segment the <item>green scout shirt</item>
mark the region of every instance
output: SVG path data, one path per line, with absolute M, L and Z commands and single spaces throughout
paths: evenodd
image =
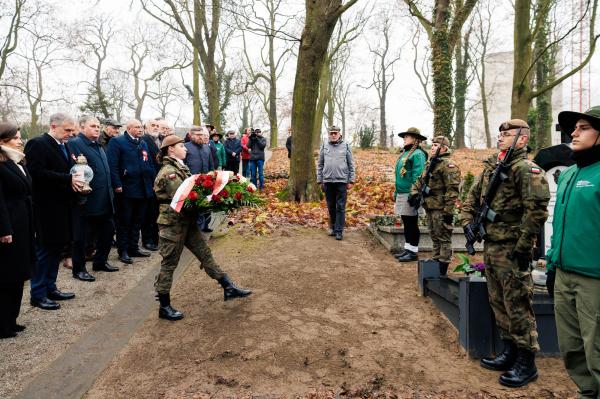
M 409 193 L 412 185 L 413 185 L 421 174 L 425 166 L 427 155 L 421 148 L 417 148 L 409 157 L 410 150 L 403 150 L 396 163 L 395 172 L 395 187 L 394 198 L 397 194 L 404 193 Z M 403 165 L 406 171 L 405 176 L 402 176 L 401 172 Z
M 216 142 L 213 141 L 213 145 L 214 145 L 217 151 L 218 166 L 222 168 L 226 166 L 226 153 L 224 147 L 224 146 L 220 141 Z
M 547 265 L 549 269 L 558 267 L 564 270 L 595 278 L 600 278 L 600 229 L 598 225 L 600 218 L 600 162 L 580 168 L 575 164 L 561 173 L 558 183 L 556 203 L 553 216 L 553 234 L 551 238 L 551 247 L 547 254 Z
M 499 221 L 492 223 L 486 221 L 487 239 L 494 242 L 511 241 L 517 241 L 515 250 L 521 252 L 529 252 L 533 246 L 536 237 L 548 216 L 547 207 L 550 198 L 549 187 L 543 170 L 527 158 L 525 147 L 514 151 L 512 158 L 509 160 L 508 179 L 501 183 L 495 196 L 489 207 L 499 215 Z M 484 161 L 484 170 L 475 180 L 462 207 L 459 219 L 462 226 L 471 223 L 481 201 L 487 190 L 490 178 L 497 164 L 499 158 L 495 155 Z
M 426 210 L 442 210 L 444 214 L 451 215 L 454 213 L 455 203 L 459 195 L 459 187 L 461 180 L 461 173 L 458 167 L 450 158 L 450 153 L 448 152 L 440 155 L 431 173 L 429 184 L 431 194 L 424 198 L 424 203 L 423 205 Z M 432 159 L 430 159 L 427 163 L 420 177 L 411 189 L 411 194 L 417 194 L 424 182 L 426 172 Z
M 178 213 L 170 207 L 170 202 L 173 198 L 177 190 L 184 180 L 192 175 L 187 166 L 170 157 L 164 157 L 160 171 L 158 173 L 154 183 L 154 191 L 159 203 L 160 211 L 157 223 L 161 225 L 173 225 L 185 222 L 187 217 L 183 212 Z

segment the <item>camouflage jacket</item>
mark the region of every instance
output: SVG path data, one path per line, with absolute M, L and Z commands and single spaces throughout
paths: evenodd
M 499 221 L 492 223 L 488 221 L 486 225 L 489 241 L 517 241 L 515 250 L 522 252 L 530 251 L 541 227 L 548 217 L 547 206 L 550 198 L 549 187 L 543 170 L 527 158 L 525 148 L 515 150 L 509 164 L 508 179 L 501 183 L 495 196 L 489 207 L 498 214 Z M 462 227 L 471 222 L 487 189 L 490 178 L 497 164 L 497 154 L 484 161 L 484 170 L 475 180 L 462 207 L 459 219 Z
M 439 156 L 437 163 L 432 170 L 429 182 L 429 187 L 431 190 L 431 194 L 424 198 L 424 202 L 423 207 L 427 210 L 442 210 L 444 214 L 452 215 L 455 207 L 455 202 L 459 194 L 459 187 L 461 180 L 461 172 L 457 165 L 450 160 L 450 153 L 445 153 Z M 411 188 L 411 194 L 417 194 L 424 182 L 426 172 L 431 160 L 430 158 L 419 178 Z
M 173 225 L 185 222 L 188 218 L 185 212 L 177 213 L 170 207 L 170 203 L 179 187 L 187 177 L 192 176 L 188 167 L 179 162 L 175 159 L 170 157 L 164 157 L 161 168 L 154 182 L 154 191 L 159 203 L 160 211 L 157 223 L 163 225 Z

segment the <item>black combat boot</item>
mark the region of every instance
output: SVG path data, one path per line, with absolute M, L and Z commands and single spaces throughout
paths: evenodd
M 503 340 L 504 344 L 504 350 L 494 358 L 485 358 L 481 359 L 480 364 L 483 367 L 490 370 L 499 371 L 506 371 L 510 369 L 516 361 L 517 355 L 518 350 L 516 344 L 511 340 Z
M 158 294 L 158 298 L 160 303 L 159 314 L 159 318 L 175 321 L 175 320 L 179 320 L 184 317 L 183 313 L 171 307 L 170 302 L 170 293 L 164 294 Z
M 521 387 L 526 385 L 530 382 L 536 380 L 538 376 L 537 368 L 535 364 L 535 352 L 520 348 L 519 347 L 517 358 L 511 369 L 501 375 L 499 379 L 499 384 L 509 387 Z
M 442 276 L 446 276 L 449 265 L 449 263 L 445 262 L 440 262 L 438 261 L 440 275 Z
M 400 262 L 410 262 L 418 260 L 418 254 L 410 250 L 406 250 L 404 254 L 401 256 L 396 258 Z
M 393 254 L 395 258 L 399 258 L 405 255 L 407 250 L 402 250 L 401 252 Z
M 237 298 L 249 296 L 252 292 L 252 291 L 236 287 L 232 281 L 230 280 L 229 276 L 225 274 L 222 278 L 218 280 L 218 281 L 224 290 L 224 301 Z

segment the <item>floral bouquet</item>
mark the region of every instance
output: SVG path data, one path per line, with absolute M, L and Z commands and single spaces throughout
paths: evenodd
M 257 194 L 255 186 L 244 177 L 229 171 L 219 171 L 193 175 L 185 180 L 178 189 L 171 203 L 171 207 L 178 212 L 182 210 L 198 211 L 201 213 L 222 211 L 227 212 L 239 207 L 246 206 L 256 206 L 260 205 L 264 202 Z
M 482 277 L 482 273 L 484 272 L 485 268 L 485 264 L 481 262 L 475 264 L 471 264 L 469 257 L 463 254 L 457 254 L 462 263 L 458 264 L 452 272 L 462 272 L 467 275 L 474 274 L 474 276 Z

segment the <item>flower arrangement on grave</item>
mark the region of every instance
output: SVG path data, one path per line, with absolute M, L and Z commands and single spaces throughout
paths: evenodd
M 234 209 L 245 206 L 257 206 L 263 204 L 263 200 L 258 196 L 256 187 L 244 177 L 229 171 L 217 171 L 204 174 L 199 174 L 191 176 L 184 181 L 178 189 L 170 206 L 179 213 L 182 209 L 185 211 L 198 211 L 199 213 L 223 211 L 228 212 Z
M 460 259 L 461 263 L 454 268 L 453 272 L 461 272 L 467 275 L 473 274 L 475 276 L 482 277 L 484 271 L 486 266 L 483 262 L 472 264 L 469 257 L 463 254 L 457 254 L 458 258 Z

